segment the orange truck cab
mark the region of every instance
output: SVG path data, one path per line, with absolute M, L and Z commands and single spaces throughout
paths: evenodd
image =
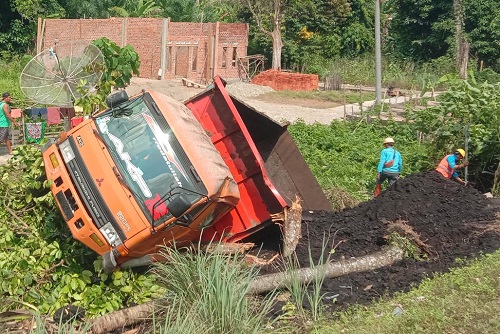
M 239 102 L 228 94 L 222 79 L 215 77 L 213 85 L 203 93 L 183 104 L 157 92 L 146 91 L 129 99 L 124 90 L 107 98 L 109 108 L 92 116 L 68 132 L 62 134 L 56 143 L 47 143 L 42 149 L 47 178 L 52 181 L 51 190 L 73 237 L 103 257 L 104 270 L 109 272 L 119 267 L 143 266 L 161 258 L 157 255 L 160 246 L 184 245 L 206 240 L 239 241 L 272 223 L 276 214 L 287 212 L 294 194 L 306 198 L 306 209 L 327 209 L 331 208 L 295 146 L 280 151 L 286 162 L 281 159 L 277 143 L 291 142 L 285 128 L 267 119 L 258 126 L 260 132 L 265 124 L 277 127 L 268 134 L 254 139 L 246 123 L 252 124 L 262 116 L 246 120 L 249 109 L 242 104 L 247 116 L 241 114 L 236 106 Z M 268 157 L 272 158 L 275 172 L 270 172 L 265 165 Z M 305 187 L 293 184 L 293 179 L 300 179 L 299 183 L 308 183 Z M 282 189 L 273 182 L 273 177 L 285 185 Z M 264 159 L 261 153 L 265 145 L 267 152 Z M 290 171 L 283 167 L 294 164 Z M 260 148 L 258 142 L 266 143 Z

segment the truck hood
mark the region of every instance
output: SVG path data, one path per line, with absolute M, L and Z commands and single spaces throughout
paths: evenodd
M 87 202 L 88 209 L 92 211 L 97 220 L 102 219 L 102 222 L 94 222 L 99 228 L 108 221 L 112 224 L 122 238 L 127 239 L 149 227 L 144 221 L 141 225 L 136 223 L 144 220 L 139 219 L 141 210 L 125 186 L 120 180 L 120 175 L 104 143 L 100 138 L 93 120 L 89 119 L 73 131 L 68 139 L 73 147 L 75 154 L 74 164 L 67 164 L 68 169 L 72 169 L 73 180 L 80 193 L 84 197 L 89 194 Z M 135 224 L 129 224 L 132 220 Z

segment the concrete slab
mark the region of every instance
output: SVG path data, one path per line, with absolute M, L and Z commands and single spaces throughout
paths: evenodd
M 7 149 L 5 145 L 1 145 L 0 143 L 0 165 L 3 165 L 7 163 L 8 159 L 9 159 L 13 156 L 9 154 Z

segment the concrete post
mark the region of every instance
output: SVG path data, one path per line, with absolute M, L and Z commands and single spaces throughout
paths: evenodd
M 376 104 L 379 104 L 381 101 L 381 93 L 382 87 L 381 80 L 382 76 L 381 71 L 381 47 L 380 24 L 380 0 L 375 0 L 375 52 L 376 84 L 375 86 L 376 90 Z

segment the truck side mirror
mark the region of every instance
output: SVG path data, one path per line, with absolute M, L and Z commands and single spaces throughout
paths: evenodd
M 169 211 L 174 217 L 178 218 L 184 215 L 187 210 L 191 207 L 191 202 L 182 194 L 178 194 L 180 195 L 175 196 L 171 202 L 167 205 L 167 207 Z
M 125 90 L 121 90 L 119 91 L 114 93 L 107 96 L 106 99 L 106 103 L 108 107 L 112 109 L 113 108 L 124 102 L 128 101 L 128 95 Z

